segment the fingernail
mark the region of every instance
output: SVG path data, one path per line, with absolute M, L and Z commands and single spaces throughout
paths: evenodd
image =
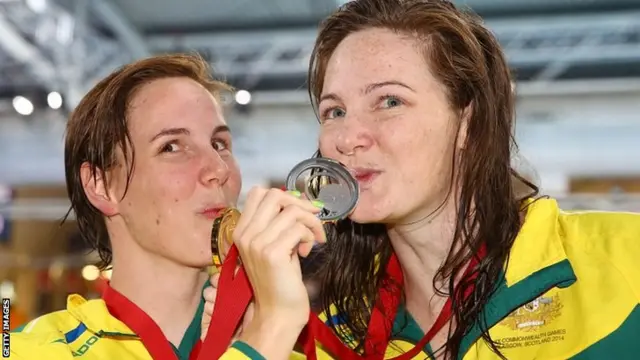
M 314 200 L 310 203 L 316 207 L 323 209 L 325 205 L 324 202 L 323 202 L 319 200 Z
M 301 196 L 301 192 L 296 190 L 291 190 L 287 192 L 295 197 L 299 198 Z

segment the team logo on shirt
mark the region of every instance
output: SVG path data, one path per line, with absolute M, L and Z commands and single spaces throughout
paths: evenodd
M 541 326 L 547 325 L 560 316 L 563 307 L 558 294 L 551 296 L 541 296 L 522 306 L 506 317 L 500 324 L 508 327 L 513 330 L 530 331 L 537 331 Z

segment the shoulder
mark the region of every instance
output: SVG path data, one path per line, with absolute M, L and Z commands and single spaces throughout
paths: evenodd
M 43 334 L 54 334 L 62 336 L 78 327 L 81 322 L 66 309 L 46 314 L 45 314 L 30 321 L 16 329 L 12 334 L 25 337 L 32 336 L 40 336 Z
M 62 310 L 42 315 L 32 320 L 21 326 L 11 334 L 23 336 L 38 335 L 49 333 L 63 334 L 66 332 L 71 330 L 76 327 L 79 323 L 67 310 Z
M 540 198 L 528 201 L 527 208 L 528 208 L 524 224 L 518 237 L 527 238 L 546 239 L 545 243 L 554 244 L 559 241 L 564 247 L 576 247 L 586 251 L 600 251 L 607 252 L 612 256 L 622 255 L 617 250 L 631 246 L 628 250 L 640 256 L 640 213 L 628 212 L 562 210 L 555 199 Z
M 566 260 L 576 270 L 584 276 L 609 279 L 609 283 L 619 286 L 630 286 L 638 299 L 640 299 L 640 268 L 637 264 L 640 257 L 640 214 L 629 212 L 585 211 L 567 211 L 560 208 L 556 200 L 547 198 L 539 198 L 528 202 L 527 211 L 523 225 L 511 249 L 509 265 L 507 271 L 507 278 L 513 283 L 523 279 L 543 268 Z
M 87 320 L 90 316 L 100 316 L 103 311 L 98 311 L 105 305 L 101 305 L 101 300 L 87 300 L 76 294 L 68 296 L 67 309 L 45 314 L 30 321 L 17 329 L 10 334 L 11 358 L 18 359 L 43 359 L 45 354 L 47 359 L 72 359 L 74 354 L 69 345 L 77 340 L 81 340 L 88 335 L 87 327 L 82 320 Z
M 559 231 L 562 235 L 567 250 L 573 249 L 573 254 L 577 256 L 579 261 L 580 254 L 590 258 L 596 258 L 605 263 L 622 277 L 631 286 L 640 300 L 640 267 L 637 260 L 640 259 L 640 213 L 595 211 L 560 211 L 558 217 Z
M 10 358 L 23 360 L 32 359 L 73 359 L 73 354 L 67 343 L 66 339 L 79 324 L 66 310 L 60 311 L 43 315 L 29 322 L 10 334 L 11 355 Z
M 640 213 L 624 212 L 592 211 L 566 211 L 560 210 L 558 216 L 559 231 L 564 239 L 569 245 L 582 247 L 585 251 L 607 252 L 610 256 L 621 256 L 622 249 L 627 254 L 632 254 L 640 257 Z

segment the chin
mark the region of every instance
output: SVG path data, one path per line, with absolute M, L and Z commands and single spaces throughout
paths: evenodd
M 358 204 L 349 217 L 349 219 L 360 224 L 375 223 L 386 223 L 390 214 L 389 210 L 391 206 L 385 205 L 386 202 L 378 198 L 374 199 L 372 194 L 364 194 L 359 200 Z
M 210 266 L 213 264 L 213 256 L 210 250 L 206 252 L 205 256 L 199 256 L 198 259 L 195 259 L 194 264 L 197 267 L 201 268 L 205 267 Z
M 210 249 L 200 249 L 192 248 L 185 254 L 183 251 L 183 255 L 187 255 L 174 260 L 184 267 L 195 268 L 202 268 L 213 265 L 213 258 Z
M 189 259 L 189 261 L 183 261 L 181 264 L 185 267 L 197 269 L 202 269 L 213 265 L 213 263 L 212 258 L 210 258 L 205 261 L 204 259 Z
M 377 211 L 370 209 L 361 209 L 359 205 L 354 212 L 349 216 L 349 219 L 354 222 L 362 224 L 375 223 L 384 223 L 387 216 Z

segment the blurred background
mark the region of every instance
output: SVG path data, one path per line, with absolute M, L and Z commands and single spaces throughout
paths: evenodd
M 93 267 L 94 256 L 88 253 L 77 234 L 73 218 L 59 225 L 69 206 L 64 185 L 63 138 L 66 117 L 94 82 L 124 63 L 154 54 L 198 51 L 222 75 L 240 91 L 227 98 L 227 117 L 235 134 L 236 153 L 243 171 L 245 190 L 256 184 L 280 186 L 290 167 L 315 152 L 317 126 L 305 88 L 306 69 L 318 22 L 343 1 L 325 0 L 0 0 L 0 295 L 12 298 L 14 326 L 45 312 L 64 308 L 68 292 L 95 298 L 109 275 Z M 521 154 L 513 161 L 531 178 L 541 185 L 543 193 L 558 197 L 566 209 L 640 210 L 640 0 L 459 0 L 483 16 L 489 28 L 495 32 L 504 47 L 517 81 L 517 135 Z

